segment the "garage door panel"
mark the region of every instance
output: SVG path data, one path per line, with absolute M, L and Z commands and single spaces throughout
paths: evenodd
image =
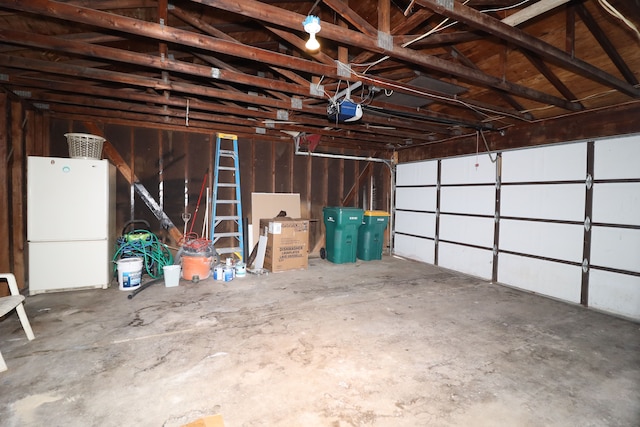
M 495 223 L 493 218 L 486 218 L 446 215 L 442 214 L 440 218 L 440 240 L 443 240 L 472 245 L 492 248 L 494 243 L 494 225 Z
M 573 303 L 580 303 L 582 270 L 580 266 L 566 264 L 508 254 L 501 254 L 498 264 L 498 281 L 504 284 Z
M 409 210 L 428 211 L 434 212 L 436 209 L 436 187 L 408 187 L 400 188 L 400 187 L 396 189 L 396 208 L 399 209 Z
M 625 275 L 604 271 L 592 269 L 590 272 L 589 287 L 589 306 L 598 309 L 638 320 L 640 319 L 640 291 L 640 277 Z
M 636 135 L 626 137 L 609 139 L 595 142 L 594 147 L 594 178 L 599 180 L 606 179 L 619 179 L 640 178 L 638 159 L 640 159 L 640 135 Z
M 441 185 L 462 184 L 476 184 L 480 183 L 493 184 L 496 180 L 496 166 L 491 161 L 487 155 L 477 156 L 466 156 L 441 160 Z M 478 165 L 476 168 L 476 162 Z
M 609 227 L 594 226 L 592 230 L 591 255 L 591 264 L 599 266 L 635 272 L 640 273 L 640 230 Z
M 548 184 L 544 185 L 503 185 L 501 189 L 501 204 L 500 209 L 502 217 L 509 217 L 562 220 L 567 221 L 583 221 L 586 188 L 585 184 Z
M 482 249 L 440 242 L 438 246 L 439 251 L 438 256 L 438 265 L 442 267 L 447 268 L 485 279 L 490 280 L 492 275 L 493 265 L 493 254 L 491 250 Z
M 500 226 L 499 246 L 500 250 L 515 252 L 566 261 L 581 262 L 583 253 L 583 245 L 584 227 L 580 225 L 512 220 L 502 220 Z
M 593 190 L 593 216 L 592 221 L 601 223 L 635 225 L 640 227 L 640 183 L 595 183 Z
M 430 161 L 428 162 L 420 162 L 401 164 L 397 166 L 396 173 L 396 185 L 400 186 L 407 185 L 435 185 L 437 182 L 437 161 Z
M 435 238 L 435 214 L 428 213 L 396 211 L 395 226 L 396 232 L 420 236 L 426 237 Z
M 502 153 L 502 183 L 515 182 L 565 181 L 570 180 L 586 180 L 586 168 L 587 144 L 583 143 L 568 144 L 509 151 Z
M 441 187 L 441 212 L 448 213 L 461 213 L 481 215 L 494 215 L 495 209 L 495 185 L 490 185 L 486 186 L 454 187 Z
M 426 239 L 410 236 L 396 234 L 394 242 L 394 254 L 414 260 L 432 264 L 434 263 L 434 248 L 435 244 L 433 240 Z

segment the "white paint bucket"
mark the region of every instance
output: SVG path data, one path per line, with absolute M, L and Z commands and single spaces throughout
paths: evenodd
M 116 262 L 117 268 L 119 286 L 120 290 L 128 291 L 137 289 L 141 284 L 141 280 L 143 263 L 143 259 L 138 257 L 128 258 L 121 259 Z
M 175 287 L 179 285 L 179 283 L 181 272 L 181 265 L 166 265 L 168 266 L 163 266 L 163 270 L 165 287 Z
M 238 277 L 245 277 L 246 275 L 246 265 L 243 263 L 237 263 L 235 266 L 235 276 Z

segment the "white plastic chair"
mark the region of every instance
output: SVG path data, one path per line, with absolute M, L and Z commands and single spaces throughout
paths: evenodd
M 0 318 L 14 309 L 16 310 L 20 321 L 29 341 L 35 338 L 30 324 L 23 305 L 25 297 L 20 294 L 14 274 L 9 273 L 0 273 L 0 280 L 6 280 L 8 283 L 11 296 L 0 297 Z M 8 369 L 0 351 L 0 372 L 6 371 Z

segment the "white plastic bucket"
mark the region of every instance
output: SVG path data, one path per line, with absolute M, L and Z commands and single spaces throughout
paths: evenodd
M 120 290 L 128 291 L 137 289 L 141 284 L 141 280 L 143 263 L 143 259 L 138 257 L 128 258 L 121 259 L 116 262 L 117 268 L 119 286 Z
M 163 266 L 163 270 L 165 287 L 175 287 L 179 285 L 179 283 L 181 272 L 181 265 L 166 265 L 168 266 Z

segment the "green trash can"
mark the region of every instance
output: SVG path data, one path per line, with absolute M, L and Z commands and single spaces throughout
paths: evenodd
M 337 264 L 353 262 L 356 262 L 356 257 L 358 237 L 358 229 L 362 223 L 363 215 L 363 210 L 359 208 L 337 207 L 324 207 L 323 212 L 324 222 L 326 230 L 326 258 L 330 261 Z
M 382 257 L 382 252 L 384 240 L 384 232 L 387 226 L 389 219 L 389 213 L 382 211 L 371 211 L 369 210 L 364 212 L 362 224 L 359 230 L 359 234 L 357 248 L 357 258 L 364 261 L 375 260 L 380 260 Z

